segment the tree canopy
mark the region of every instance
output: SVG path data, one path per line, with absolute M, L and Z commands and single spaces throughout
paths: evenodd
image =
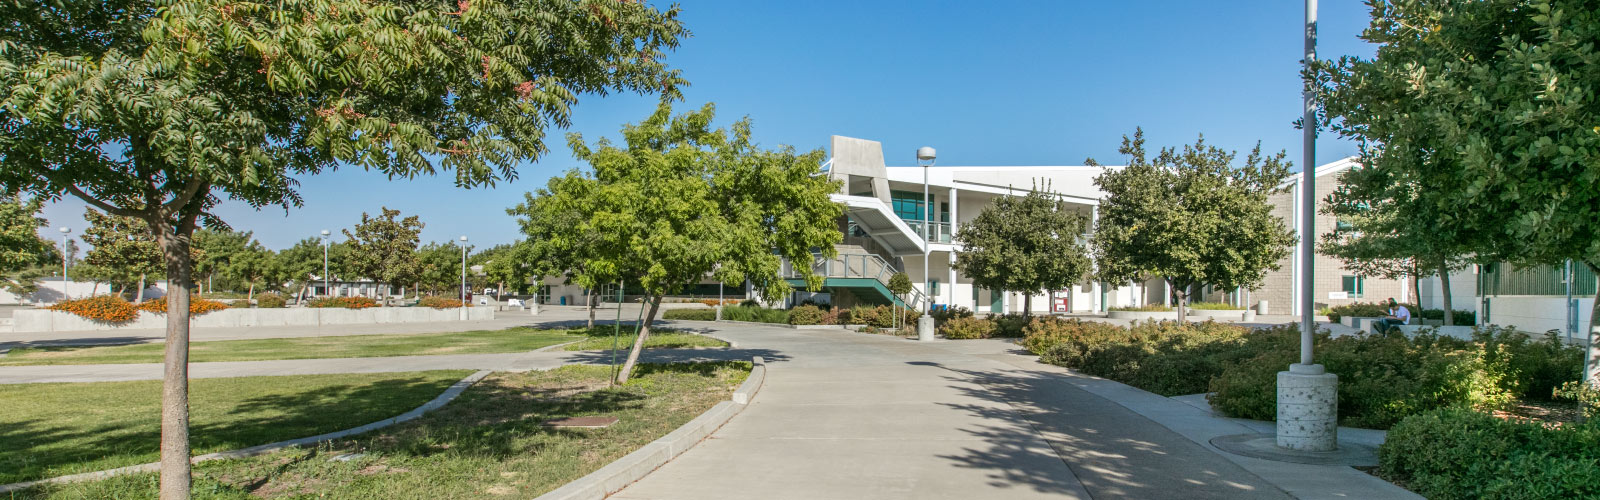
M 190 477 L 187 418 L 187 350 L 191 236 L 198 224 L 224 225 L 210 210 L 226 198 L 255 207 L 299 205 L 296 177 L 349 165 L 401 178 L 453 170 L 457 186 L 472 187 L 515 178 L 517 165 L 544 154 L 546 127 L 567 125 L 579 95 L 626 91 L 676 96 L 684 80 L 661 59 L 686 34 L 674 10 L 660 11 L 641 2 L 582 0 L 467 1 L 303 0 L 251 3 L 216 0 L 114 0 L 101 2 L 12 2 L 0 9 L 0 168 L 0 191 L 24 191 L 49 198 L 76 196 L 100 211 L 143 220 L 165 257 L 169 278 L 161 483 L 162 499 L 187 498 Z
M 39 268 L 53 262 L 59 265 L 60 255 L 53 242 L 40 237 L 37 230 L 48 226 L 48 221 L 38 216 L 43 204 L 43 198 L 24 199 L 20 196 L 13 194 L 0 196 L 0 287 L 15 294 L 22 295 L 38 290 L 37 279 L 45 273 Z
M 363 212 L 360 222 L 353 227 L 354 231 L 347 229 L 341 230 L 348 240 L 349 250 L 344 256 L 345 269 L 361 277 L 396 286 L 406 286 L 414 283 L 419 279 L 421 272 L 416 253 L 420 232 L 424 225 L 416 215 L 400 218 L 400 211 L 382 207 L 380 215 L 375 217 Z
M 1105 193 L 1092 241 L 1098 277 L 1103 281 L 1123 283 L 1161 277 L 1172 283 L 1182 321 L 1191 288 L 1208 285 L 1226 289 L 1259 287 L 1267 272 L 1287 256 L 1296 238 L 1285 222 L 1272 214 L 1268 199 L 1289 174 L 1284 152 L 1263 157 L 1258 144 L 1241 165 L 1235 165 L 1236 153 L 1205 144 L 1203 137 L 1194 144 L 1176 148 L 1163 148 L 1152 158 L 1147 157 L 1141 128 L 1131 137 L 1124 136 L 1119 152 L 1129 159 L 1126 167 L 1109 169 L 1094 180 Z M 1098 165 L 1092 158 L 1085 163 Z
M 1070 208 L 1048 191 L 1050 186 L 1036 186 L 1034 190 L 1023 196 L 1005 195 L 983 209 L 973 220 L 960 226 L 957 237 L 964 250 L 957 255 L 955 266 L 977 286 L 989 289 L 1025 292 L 1024 316 L 1030 314 L 1032 295 L 1070 287 L 1088 278 L 1092 269 L 1083 240 L 1087 227 L 1086 217 Z

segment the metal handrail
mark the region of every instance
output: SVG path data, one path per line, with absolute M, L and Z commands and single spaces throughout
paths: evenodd
M 896 271 L 888 261 L 875 254 L 842 254 L 832 259 L 815 254 L 811 267 L 813 273 L 828 278 L 869 278 L 874 279 L 886 287 Z M 908 308 L 921 311 L 926 305 L 926 297 L 922 291 L 913 288 L 904 301 Z M 783 275 L 787 278 L 802 278 L 790 261 L 785 259 L 783 263 Z

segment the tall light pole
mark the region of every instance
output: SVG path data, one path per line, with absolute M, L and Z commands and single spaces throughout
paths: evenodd
M 331 291 L 329 284 L 328 257 L 328 251 L 330 243 L 330 238 L 331 232 L 325 229 L 320 231 L 322 241 L 322 245 L 324 248 L 324 271 L 323 275 L 324 287 L 324 296 L 329 295 Z
M 1313 353 L 1314 313 L 1314 286 L 1316 190 L 1315 184 L 1316 168 L 1315 144 L 1317 124 L 1316 96 L 1313 89 L 1303 83 L 1303 150 L 1301 196 L 1301 268 L 1301 361 L 1277 374 L 1277 410 L 1276 445 L 1283 449 L 1314 452 L 1325 452 L 1337 449 L 1337 376 L 1326 372 L 1323 366 L 1314 363 Z M 1309 72 L 1316 59 L 1317 0 L 1306 0 L 1304 30 L 1304 68 Z
M 924 171 L 924 186 L 923 201 L 924 209 L 923 238 L 924 254 L 923 259 L 924 297 L 931 297 L 931 285 L 929 273 L 929 261 L 931 257 L 931 247 L 929 239 L 929 230 L 931 226 L 931 218 L 932 204 L 929 198 L 929 170 L 936 160 L 936 149 L 925 146 L 919 148 L 916 153 L 918 162 L 922 164 Z M 930 341 L 934 339 L 933 318 L 924 310 L 917 325 L 919 341 Z
M 70 299 L 70 278 L 68 274 L 68 262 L 69 256 L 67 248 L 69 235 L 72 229 L 68 227 L 60 227 L 59 230 L 62 236 L 62 247 L 63 287 L 63 295 L 64 299 Z
M 468 237 L 462 234 L 459 238 L 462 249 L 461 282 L 460 299 L 462 303 L 462 320 L 466 319 L 465 314 L 466 314 L 467 300 L 466 296 L 467 292 L 466 269 L 467 245 Z

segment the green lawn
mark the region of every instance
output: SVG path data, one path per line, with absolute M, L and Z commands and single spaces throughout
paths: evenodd
M 624 324 L 618 337 L 613 341 L 613 335 L 617 333 L 613 326 L 598 326 L 588 330 L 573 330 L 573 334 L 585 336 L 586 340 L 565 346 L 564 350 L 573 351 L 596 350 L 610 350 L 614 345 L 619 349 L 628 350 L 633 344 L 637 336 L 630 334 L 635 329 L 630 325 Z M 663 348 L 728 347 L 729 343 L 710 337 L 682 332 L 670 329 L 653 329 L 645 344 L 645 349 Z
M 523 327 L 502 330 L 428 334 L 339 336 L 197 342 L 191 344 L 190 362 L 236 361 L 451 354 L 521 352 L 585 338 L 559 330 L 539 330 Z M 162 361 L 164 345 L 160 344 L 134 344 L 129 345 L 90 347 L 83 346 L 26 348 L 13 350 L 9 355 L 0 358 L 0 366 L 26 365 L 103 364 L 128 363 L 158 363 Z
M 686 423 L 730 395 L 749 372 L 749 362 L 642 365 L 626 386 L 607 389 L 608 366 L 569 366 L 545 372 L 495 374 L 483 380 L 452 403 L 419 419 L 348 440 L 308 449 L 294 449 L 247 459 L 210 462 L 196 467 L 194 492 L 197 499 L 307 498 L 378 499 L 405 498 L 532 498 L 597 469 Z M 21 493 L 17 498 L 154 498 L 156 489 L 156 474 L 148 473 L 88 483 L 46 486 Z M 621 422 L 604 430 L 552 430 L 539 424 L 551 418 L 597 414 L 617 416 Z
M 432 399 L 471 371 L 431 371 L 427 372 L 194 379 L 191 383 L 191 440 L 195 455 L 230 450 L 355 427 L 402 414 Z M 107 469 L 158 460 L 160 380 L 123 382 L 31 384 L 0 384 L 0 484 Z

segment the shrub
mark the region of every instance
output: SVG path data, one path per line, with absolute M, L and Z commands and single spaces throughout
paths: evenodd
M 1512 329 L 1493 326 L 1474 330 L 1474 341 L 1481 344 L 1484 363 L 1495 372 L 1502 388 L 1517 398 L 1552 399 L 1556 388 L 1568 382 L 1580 380 L 1583 363 L 1583 351 L 1580 347 L 1564 345 L 1555 331 L 1547 332 L 1542 340 L 1532 340 L 1528 334 Z
M 950 319 L 938 328 L 938 332 L 948 339 L 982 339 L 992 337 L 996 329 L 994 322 L 969 316 Z
M 460 299 L 438 296 L 429 296 L 421 298 L 416 305 L 418 307 L 428 307 L 436 309 L 450 309 L 464 307 L 464 303 Z
M 800 302 L 799 306 L 813 306 L 821 310 L 826 311 L 831 310 L 832 308 L 831 304 L 827 302 L 819 302 L 813 299 L 808 298 Z
M 760 303 L 756 300 L 752 298 L 748 298 L 738 302 L 738 306 L 743 307 L 760 307 Z
M 1453 312 L 1453 319 L 1454 325 L 1472 325 L 1476 324 L 1476 315 L 1474 311 L 1466 310 L 1457 310 Z M 1445 312 L 1441 309 L 1427 309 L 1416 313 L 1416 316 L 1426 319 L 1435 320 L 1442 320 Z
M 683 320 L 706 321 L 715 321 L 717 312 L 713 309 L 667 309 L 662 314 L 662 319 L 667 320 Z
M 843 325 L 852 324 L 858 324 L 853 317 L 853 313 L 854 309 L 836 308 L 830 311 L 831 319 L 831 324 Z
M 256 296 L 256 307 L 261 308 L 283 308 L 287 306 L 287 299 L 282 295 L 275 293 L 265 293 L 260 295 Z
M 198 316 L 211 312 L 230 308 L 227 304 L 217 301 L 191 296 L 189 309 L 192 316 Z M 158 314 L 165 314 L 167 311 L 167 301 L 165 297 L 147 300 L 135 306 L 140 310 Z
M 738 321 L 783 324 L 788 324 L 789 311 L 778 309 L 772 309 L 760 307 L 740 306 L 723 309 L 723 319 L 729 321 Z
M 872 307 L 856 306 L 850 310 L 850 324 L 859 324 L 877 327 L 890 327 L 892 322 L 892 316 L 886 321 L 880 322 L 878 315 L 879 309 Z
M 1341 424 L 1358 427 L 1385 429 L 1404 417 L 1440 408 L 1490 408 L 1504 405 L 1511 395 L 1500 386 L 1499 374 L 1485 363 L 1476 345 L 1470 342 L 1423 332 L 1410 339 L 1401 334 L 1361 335 L 1332 338 L 1320 333 L 1316 339 L 1316 361 L 1338 376 L 1339 415 Z M 1262 420 L 1276 420 L 1276 373 L 1298 361 L 1297 343 L 1289 340 L 1298 336 L 1295 325 L 1274 328 L 1284 340 L 1268 343 L 1270 348 L 1245 361 L 1227 365 L 1209 386 L 1213 393 L 1208 398 L 1217 410 L 1229 416 Z
M 1009 338 L 1019 338 L 1025 335 L 1025 329 L 1031 321 L 1031 317 L 1016 313 L 1008 313 L 997 316 L 991 316 L 991 319 L 996 323 L 997 329 L 994 336 Z
M 698 301 L 698 302 L 708 306 L 709 307 L 715 307 L 720 304 L 718 299 L 703 299 Z M 736 305 L 740 303 L 740 299 L 725 299 L 720 301 L 721 305 L 729 306 L 730 305 Z
M 1188 323 L 1146 321 L 1126 328 L 1103 323 L 1077 320 L 1052 319 L 1037 320 L 1028 326 L 1029 335 L 1024 342 L 1032 349 L 1042 349 L 1041 361 L 1069 367 L 1091 375 L 1117 380 L 1165 396 L 1205 392 L 1210 380 L 1238 357 L 1247 329 L 1214 322 Z
M 327 297 L 314 299 L 308 302 L 308 307 L 319 308 L 336 308 L 359 309 L 374 307 L 379 306 L 375 300 L 370 298 L 356 296 L 358 297 Z
M 1340 322 L 1343 317 L 1378 317 L 1387 316 L 1389 307 L 1386 303 L 1370 302 L 1372 303 L 1355 303 L 1342 305 L 1329 308 L 1325 314 L 1331 322 Z M 1403 306 L 1415 316 L 1420 315 L 1422 311 L 1416 304 L 1397 304 Z
M 788 310 L 787 323 L 791 325 L 815 325 L 822 324 L 827 315 L 823 310 L 813 305 L 802 305 Z
M 943 325 L 950 320 L 964 318 L 970 318 L 974 316 L 973 311 L 961 306 L 952 306 L 941 309 L 935 310 L 929 313 L 934 319 L 937 325 Z
M 1142 306 L 1124 306 L 1110 307 L 1108 311 L 1123 311 L 1146 312 L 1167 312 L 1175 310 L 1172 307 L 1160 304 L 1150 304 Z
M 61 301 L 45 309 L 68 312 L 91 320 L 108 323 L 124 323 L 132 321 L 138 318 L 138 310 L 131 304 L 118 296 L 105 295 L 79 299 Z
M 1459 409 L 1443 409 L 1412 416 L 1393 426 L 1379 450 L 1380 466 L 1385 475 L 1403 481 L 1414 491 L 1429 498 L 1598 498 L 1600 492 L 1600 425 L 1572 425 L 1549 427 L 1521 420 L 1505 420 L 1478 412 Z
M 1219 302 L 1193 302 L 1187 307 L 1192 310 L 1244 310 L 1244 307 L 1238 306 L 1231 304 Z

